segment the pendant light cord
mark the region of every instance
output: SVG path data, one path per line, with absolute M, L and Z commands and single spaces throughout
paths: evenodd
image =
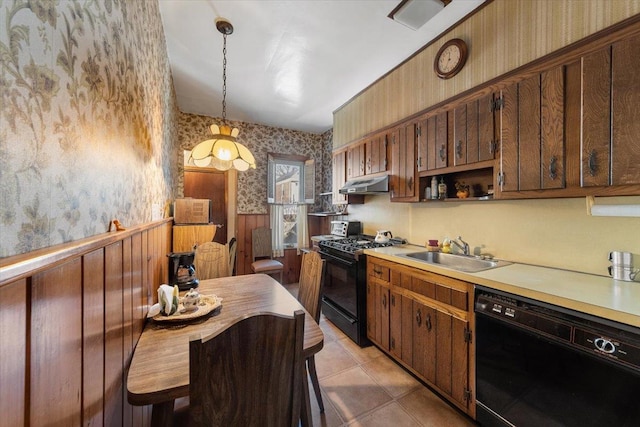
M 226 44 L 227 34 L 223 34 L 223 90 L 222 111 L 222 115 L 223 123 L 226 123 L 226 66 L 227 62 L 226 55 Z

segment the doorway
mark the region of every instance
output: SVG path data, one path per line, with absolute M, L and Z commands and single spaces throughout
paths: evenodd
M 227 219 L 228 197 L 228 173 L 223 171 L 219 171 L 212 169 L 192 169 L 185 166 L 184 179 L 184 197 L 188 197 L 211 200 L 211 213 L 210 222 L 218 226 L 214 238 L 215 243 L 227 244 L 228 217 Z

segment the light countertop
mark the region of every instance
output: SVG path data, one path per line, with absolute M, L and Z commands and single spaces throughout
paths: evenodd
M 516 263 L 475 273 L 462 272 L 398 256 L 397 255 L 427 250 L 423 247 L 411 245 L 401 245 L 389 247 L 364 250 L 366 254 L 423 270 L 432 272 L 541 301 L 638 327 L 640 327 L 640 282 L 630 282 L 614 280 L 608 277 L 551 268 Z

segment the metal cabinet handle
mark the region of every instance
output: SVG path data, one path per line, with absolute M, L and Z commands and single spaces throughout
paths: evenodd
M 391 349 L 395 349 L 395 338 L 391 338 Z
M 491 155 L 495 155 L 496 145 L 495 141 L 491 140 L 489 142 L 489 151 Z
M 595 149 L 594 151 L 593 149 L 589 155 L 588 162 L 589 172 L 591 176 L 595 176 L 596 173 L 598 169 L 596 153 Z
M 410 191 L 411 189 L 412 191 L 413 183 L 413 177 L 410 177 L 407 184 Z
M 431 331 L 432 327 L 431 317 L 429 313 L 427 315 L 426 326 L 428 331 Z
M 549 178 L 553 180 L 557 179 L 557 159 L 554 155 L 550 160 L 549 167 Z
M 444 144 L 442 144 L 440 149 L 439 152 L 439 156 L 442 161 L 444 161 L 446 157 L 445 156 L 446 152 L 446 148 Z
M 391 298 L 391 305 L 395 307 L 396 303 L 395 302 L 395 295 L 392 295 Z
M 386 310 L 387 304 L 387 298 L 386 294 L 383 294 L 382 302 L 383 308 L 385 308 Z
M 456 155 L 458 158 L 462 158 L 462 142 L 460 139 L 456 144 Z
M 421 311 L 419 308 L 416 312 L 416 320 L 418 327 L 420 327 L 422 322 Z

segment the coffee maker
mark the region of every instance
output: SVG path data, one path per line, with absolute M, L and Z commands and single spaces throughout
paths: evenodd
M 192 288 L 198 288 L 199 282 L 195 275 L 194 258 L 196 253 L 192 252 L 181 252 L 179 253 L 171 253 L 167 254 L 169 267 L 169 285 L 172 286 L 177 285 L 180 291 L 188 290 Z

